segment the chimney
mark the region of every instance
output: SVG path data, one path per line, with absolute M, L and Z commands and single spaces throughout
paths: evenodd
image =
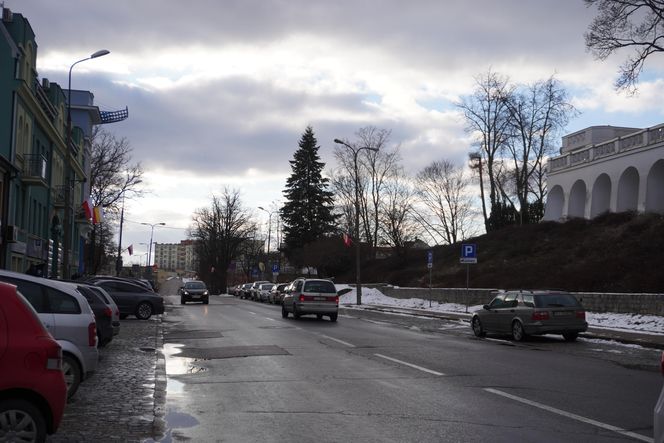
M 13 21 L 13 15 L 10 9 L 9 8 L 5 8 L 3 4 L 2 11 L 2 18 L 3 22 L 7 22 L 9 23 Z

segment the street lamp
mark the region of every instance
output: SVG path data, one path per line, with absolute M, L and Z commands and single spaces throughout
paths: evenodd
M 150 266 L 151 260 L 151 253 L 153 238 L 153 234 L 155 226 L 165 226 L 165 223 L 163 222 L 151 224 L 149 223 L 143 222 L 142 225 L 150 226 L 151 228 L 150 245 L 149 243 L 148 257 L 147 266 Z
M 268 237 L 267 254 L 267 258 L 268 266 L 270 265 L 270 261 L 269 263 L 270 258 L 269 253 L 270 255 L 270 250 L 271 230 L 271 217 L 273 212 L 267 210 L 260 206 L 257 208 L 269 214 L 268 221 Z
M 345 146 L 353 152 L 355 183 L 355 236 L 356 260 L 356 285 L 357 305 L 361 305 L 361 298 L 362 294 L 360 270 L 361 251 L 360 246 L 359 211 L 360 213 L 359 202 L 359 176 L 357 160 L 358 154 L 362 149 L 378 152 L 378 148 L 376 148 L 365 146 L 356 148 L 339 139 L 334 139 L 335 143 Z
M 65 185 L 65 193 L 64 198 L 65 202 L 64 219 L 63 278 L 70 279 L 70 250 L 72 238 L 72 224 L 71 203 L 72 169 L 71 165 L 72 159 L 72 151 L 71 144 L 72 140 L 71 113 L 71 78 L 72 70 L 75 65 L 84 61 L 100 57 L 108 54 L 111 52 L 105 49 L 94 52 L 91 56 L 77 61 L 70 66 L 68 78 L 67 120 L 66 141 Z

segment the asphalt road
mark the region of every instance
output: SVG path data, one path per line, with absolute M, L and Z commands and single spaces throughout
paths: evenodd
M 293 442 L 371 442 L 510 441 L 557 442 L 652 441 L 652 411 L 661 386 L 661 376 L 653 369 L 659 351 L 591 341 L 566 343 L 556 338 L 536 339 L 520 345 L 500 338 L 476 339 L 467 326 L 459 322 L 355 312 L 341 316 L 336 324 L 311 317 L 281 319 L 280 307 L 227 297 L 212 297 L 209 305 L 189 304 L 180 307 L 177 297 L 168 297 L 174 304 L 164 319 L 164 347 L 167 379 L 164 441 Z

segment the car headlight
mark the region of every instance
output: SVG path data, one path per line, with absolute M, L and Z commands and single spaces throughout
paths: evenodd
M 205 291 L 204 291 L 203 295 L 207 296 L 209 294 L 207 290 Z
M 183 293 L 185 295 L 189 295 L 188 291 L 184 290 Z

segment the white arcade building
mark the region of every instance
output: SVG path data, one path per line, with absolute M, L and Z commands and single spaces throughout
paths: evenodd
M 551 158 L 548 163 L 548 195 L 544 220 L 562 221 L 569 218 L 582 217 L 589 219 L 607 211 L 614 212 L 632 211 L 664 213 L 664 123 L 647 129 L 606 126 L 595 126 L 564 136 L 560 156 Z

